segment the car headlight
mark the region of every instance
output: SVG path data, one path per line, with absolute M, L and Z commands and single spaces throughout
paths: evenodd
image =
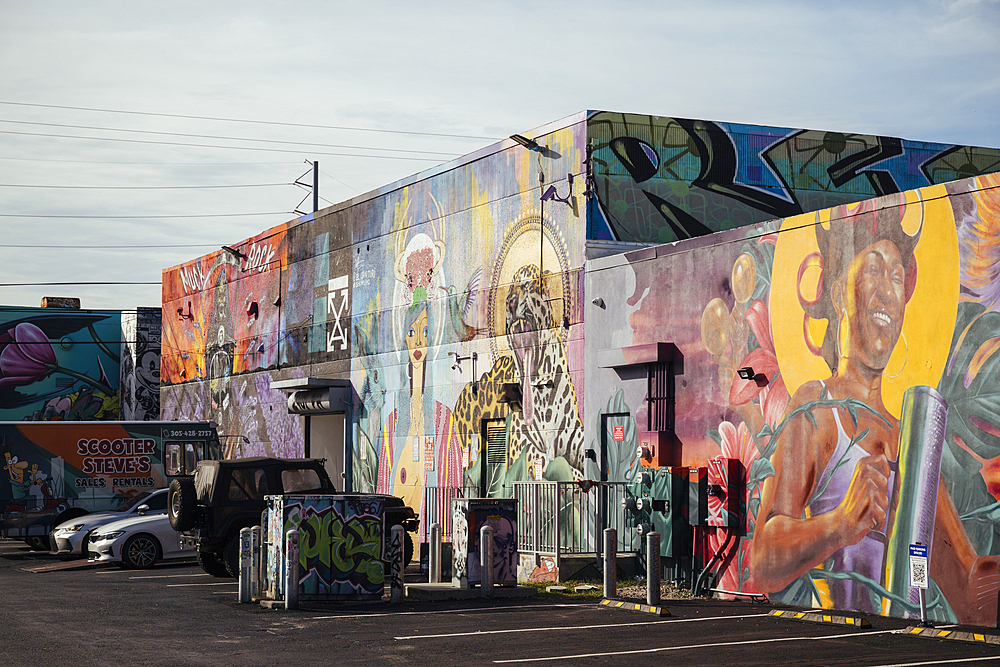
M 79 531 L 87 525 L 85 523 L 76 524 L 71 526 L 61 528 L 60 532 L 70 533 L 74 533 Z
M 125 531 L 113 531 L 108 533 L 100 534 L 94 534 L 91 538 L 90 542 L 96 542 L 100 541 L 118 539 L 116 538 L 120 537 L 125 534 Z

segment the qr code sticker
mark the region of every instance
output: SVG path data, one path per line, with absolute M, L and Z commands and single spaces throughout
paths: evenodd
M 928 588 L 927 571 L 927 562 L 926 558 L 911 557 L 910 561 L 911 579 L 911 586 L 921 588 Z

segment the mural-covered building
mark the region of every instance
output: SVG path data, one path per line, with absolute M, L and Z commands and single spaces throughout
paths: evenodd
M 45 420 L 126 420 L 143 421 L 159 419 L 160 308 L 139 308 L 124 311 L 80 309 L 79 299 L 46 298 L 40 308 L 0 306 L 0 421 Z
M 866 524 L 886 541 L 888 501 L 856 519 L 834 551 L 806 541 L 796 546 L 811 555 L 796 566 L 782 562 L 782 535 L 822 530 L 788 523 L 834 512 L 853 491 L 847 472 L 862 469 L 891 488 L 907 387 L 930 386 L 946 405 L 948 432 L 941 460 L 942 492 L 936 508 L 950 544 L 970 545 L 954 553 L 953 572 L 994 567 L 969 555 L 993 553 L 989 476 L 997 428 L 988 387 L 995 338 L 990 329 L 994 285 L 992 176 L 973 177 L 1000 171 L 1000 151 L 869 136 L 589 111 L 546 126 L 163 271 L 162 419 L 215 419 L 232 455 L 323 456 L 346 488 L 397 494 L 419 511 L 431 489 L 473 487 L 479 496 L 510 496 L 515 481 L 588 479 L 635 482 L 641 469 L 668 466 L 710 469 L 713 482 L 742 494 L 725 505 L 741 515 L 739 527 L 697 529 L 695 550 L 704 560 L 725 547 L 719 585 L 730 590 L 764 591 L 795 603 L 882 611 L 895 592 L 867 587 L 875 572 L 850 563 L 884 561 L 895 546 L 851 542 Z M 939 587 L 934 610 L 942 617 L 990 621 L 950 596 L 952 583 Z M 741 481 L 723 479 L 729 470 L 743 470 Z M 720 499 L 712 495 L 707 504 L 718 515 Z

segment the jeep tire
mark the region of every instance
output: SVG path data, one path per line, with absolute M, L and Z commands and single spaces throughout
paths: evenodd
M 199 549 L 196 553 L 197 562 L 206 573 L 214 577 L 226 578 L 230 577 L 228 569 L 223 561 L 214 553 L 203 551 Z
M 172 480 L 168 488 L 167 497 L 167 511 L 169 523 L 174 530 L 180 532 L 192 529 L 196 521 L 197 501 L 193 478 L 184 477 Z
M 237 578 L 240 576 L 240 539 L 239 530 L 231 532 L 226 541 L 223 548 L 223 562 L 225 567 L 228 571 L 230 576 Z

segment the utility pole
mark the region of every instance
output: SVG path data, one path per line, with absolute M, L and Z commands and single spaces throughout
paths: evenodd
M 313 200 L 313 213 L 318 212 L 319 192 L 319 161 L 313 161 L 313 186 L 312 190 Z

